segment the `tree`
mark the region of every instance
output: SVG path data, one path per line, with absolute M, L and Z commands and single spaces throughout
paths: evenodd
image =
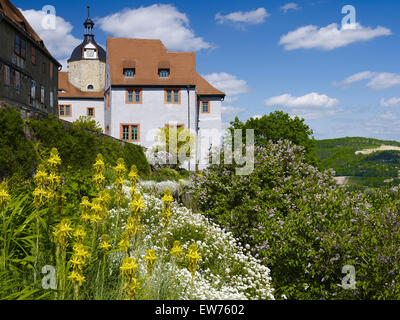
M 167 152 L 169 156 L 168 157 L 168 161 L 170 166 L 176 169 L 178 169 L 181 164 L 188 160 L 192 158 L 195 145 L 196 138 L 194 134 L 189 131 L 191 130 L 179 127 L 178 128 L 169 126 L 168 127 L 160 128 L 156 135 L 156 140 L 159 144 L 152 150 L 157 153 L 160 152 Z
M 73 124 L 80 128 L 89 130 L 94 132 L 103 133 L 103 131 L 101 128 L 99 123 L 93 119 L 92 119 L 89 117 L 84 116 L 80 116 L 77 120 L 73 122 Z
M 311 136 L 314 132 L 304 123 L 304 119 L 297 117 L 291 118 L 288 114 L 281 111 L 276 111 L 259 118 L 251 118 L 244 123 L 240 122 L 237 116 L 234 121 L 230 122 L 231 126 L 229 129 L 233 134 L 233 129 L 240 129 L 244 130 L 249 129 L 254 129 L 255 146 L 266 147 L 269 141 L 276 142 L 280 140 L 288 140 L 305 149 L 305 158 L 307 163 L 319 166 L 319 161 L 316 155 L 315 148 L 315 140 Z

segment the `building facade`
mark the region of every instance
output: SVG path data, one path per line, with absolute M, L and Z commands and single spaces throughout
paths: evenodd
M 50 113 L 57 114 L 57 105 L 58 71 L 61 66 L 57 60 L 53 58 L 45 46 L 43 42 L 33 29 L 19 10 L 8 0 L 0 0 L 0 102 L 18 109 L 24 118 L 40 114 L 44 115 Z
M 73 52 L 68 62 L 68 72 L 60 72 L 59 99 L 59 117 L 68 121 L 74 121 L 81 116 L 89 116 L 99 123 L 105 134 L 124 141 L 141 145 L 147 148 L 155 147 L 155 137 L 160 128 L 171 126 L 189 129 L 196 137 L 196 158 L 184 164 L 187 169 L 203 168 L 207 165 L 196 166 L 197 163 L 208 155 L 210 148 L 219 146 L 221 142 L 221 102 L 226 95 L 212 86 L 196 72 L 195 52 L 169 52 L 160 40 L 121 38 L 107 38 L 107 53 L 94 41 L 93 22 L 88 18 L 85 22 L 85 39 Z

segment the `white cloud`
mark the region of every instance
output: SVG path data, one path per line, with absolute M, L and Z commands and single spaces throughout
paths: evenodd
M 298 97 L 293 96 L 290 94 L 285 94 L 267 99 L 264 104 L 267 106 L 279 106 L 293 108 L 330 108 L 335 106 L 339 104 L 339 100 L 335 98 L 331 98 L 324 94 L 320 94 L 314 92 Z
M 392 35 L 392 31 L 384 27 L 378 26 L 377 28 L 373 29 L 369 27 L 364 27 L 357 23 L 351 27 L 340 28 L 335 22 L 325 27 L 320 27 L 312 25 L 303 26 L 282 36 L 279 42 L 279 44 L 284 46 L 285 50 L 306 49 L 316 48 L 324 50 L 332 50 L 337 48 L 346 46 L 352 43 L 363 41 L 367 41 L 380 36 Z
M 219 24 L 228 23 L 254 24 L 260 24 L 264 22 L 269 15 L 265 8 L 258 8 L 258 9 L 251 11 L 244 12 L 240 11 L 231 13 L 226 15 L 222 15 L 219 13 L 216 14 L 215 18 Z
M 28 21 L 29 23 L 38 34 L 44 42 L 45 45 L 53 56 L 57 59 L 63 60 L 67 57 L 69 58 L 74 48 L 82 42 L 82 40 L 75 38 L 71 33 L 73 26 L 67 21 L 66 21 L 61 17 L 57 16 L 56 19 L 55 29 L 47 29 L 43 27 L 42 22 L 46 15 L 45 11 L 37 10 L 22 10 L 20 9 L 22 13 Z
M 262 118 L 262 115 L 255 115 L 250 118 L 254 119 L 258 119 Z
M 300 8 L 297 3 L 288 3 L 286 4 L 282 6 L 281 7 L 281 11 L 282 9 L 285 13 L 290 10 L 299 10 Z
M 395 73 L 391 73 L 383 72 L 382 73 L 367 71 L 357 73 L 353 75 L 348 77 L 340 82 L 335 82 L 333 85 L 346 87 L 351 84 L 365 80 L 369 80 L 366 85 L 368 87 L 372 89 L 377 90 L 386 89 L 391 87 L 400 85 L 400 75 Z
M 369 87 L 376 90 L 384 89 L 400 85 L 400 76 L 399 74 L 389 73 L 377 73 L 371 80 L 367 85 Z
M 232 106 L 227 106 L 223 105 L 221 110 L 223 115 L 237 115 L 237 114 L 245 111 L 246 109 L 244 108 Z
M 383 98 L 381 99 L 380 104 L 383 107 L 399 107 L 400 105 L 400 97 L 394 97 L 387 100 L 386 100 Z
M 184 51 L 207 49 L 212 48 L 213 45 L 205 41 L 200 37 L 196 37 L 194 32 L 189 26 L 189 20 L 186 14 L 179 12 L 173 5 L 155 4 L 147 7 L 141 7 L 137 9 L 126 9 L 99 19 L 97 22 L 103 31 L 115 37 L 142 38 L 155 39 L 160 39 L 169 50 Z
M 244 80 L 237 79 L 237 77 L 233 75 L 229 74 L 225 72 L 215 73 L 208 74 L 203 76 L 209 83 L 226 94 L 228 99 L 225 99 L 225 101 L 237 101 L 238 95 L 246 93 L 250 91 L 246 81 Z

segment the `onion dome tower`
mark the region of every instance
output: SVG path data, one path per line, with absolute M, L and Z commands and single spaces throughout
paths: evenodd
M 97 44 L 94 38 L 94 23 L 90 17 L 90 8 L 88 5 L 88 16 L 84 23 L 84 41 L 74 49 L 68 62 L 68 78 L 69 82 L 82 91 L 99 91 L 104 90 L 105 84 L 105 76 L 106 54 L 105 50 L 101 46 Z

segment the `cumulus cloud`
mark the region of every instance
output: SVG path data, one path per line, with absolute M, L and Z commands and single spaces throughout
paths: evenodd
M 379 72 L 363 71 L 365 72 L 360 72 L 350 76 L 340 82 L 335 82 L 334 85 L 339 86 L 347 87 L 351 84 L 365 80 L 369 80 L 366 85 L 368 87 L 375 90 L 381 90 L 400 85 L 400 75 L 395 73 L 389 73 L 385 72 L 377 73 Z
M 215 18 L 219 24 L 229 23 L 250 24 L 260 24 L 264 22 L 269 15 L 269 14 L 265 8 L 258 8 L 258 9 L 251 11 L 244 12 L 240 11 L 231 13 L 226 15 L 222 15 L 219 13 L 216 14 Z
M 339 104 L 339 100 L 335 98 L 331 98 L 324 94 L 320 94 L 313 92 L 302 96 L 296 97 L 290 94 L 285 94 L 267 99 L 264 103 L 266 107 L 267 106 L 279 106 L 293 108 L 330 108 L 335 106 Z
M 282 6 L 281 5 L 281 10 L 285 13 L 290 10 L 298 10 L 300 9 L 299 4 L 291 2 L 293 3 L 288 3 Z
M 194 32 L 189 25 L 189 20 L 186 14 L 179 12 L 173 5 L 156 4 L 146 7 L 141 7 L 137 9 L 126 9 L 99 19 L 97 21 L 101 29 L 105 32 L 115 37 L 141 38 L 154 39 L 160 39 L 169 50 L 186 51 L 206 49 L 210 49 L 214 46 L 207 42 L 200 37 L 196 37 Z
M 42 22 L 46 15 L 45 11 L 29 9 L 31 10 L 25 10 L 19 9 L 25 17 L 44 42 L 45 45 L 50 52 L 55 58 L 60 60 L 64 60 L 69 57 L 75 47 L 80 44 L 82 40 L 74 37 L 71 33 L 73 26 L 67 21 L 62 18 L 63 17 L 56 16 L 55 29 L 50 29 L 43 26 Z
M 325 27 L 320 27 L 312 25 L 303 26 L 282 36 L 279 42 L 280 45 L 283 45 L 285 50 L 307 49 L 315 48 L 328 51 L 341 47 L 343 47 L 356 42 L 367 41 L 377 37 L 390 35 L 393 33 L 389 29 L 379 26 L 374 29 L 362 26 L 358 23 L 353 25 L 340 28 L 338 24 L 333 23 Z
M 383 107 L 399 107 L 400 105 L 400 97 L 394 97 L 387 100 L 386 100 L 383 98 L 381 99 L 380 104 Z
M 240 94 L 249 93 L 250 89 L 245 80 L 237 79 L 237 77 L 231 74 L 224 72 L 219 73 L 214 73 L 208 74 L 203 76 L 209 83 L 218 89 L 226 93 L 225 102 L 231 103 L 238 100 Z

